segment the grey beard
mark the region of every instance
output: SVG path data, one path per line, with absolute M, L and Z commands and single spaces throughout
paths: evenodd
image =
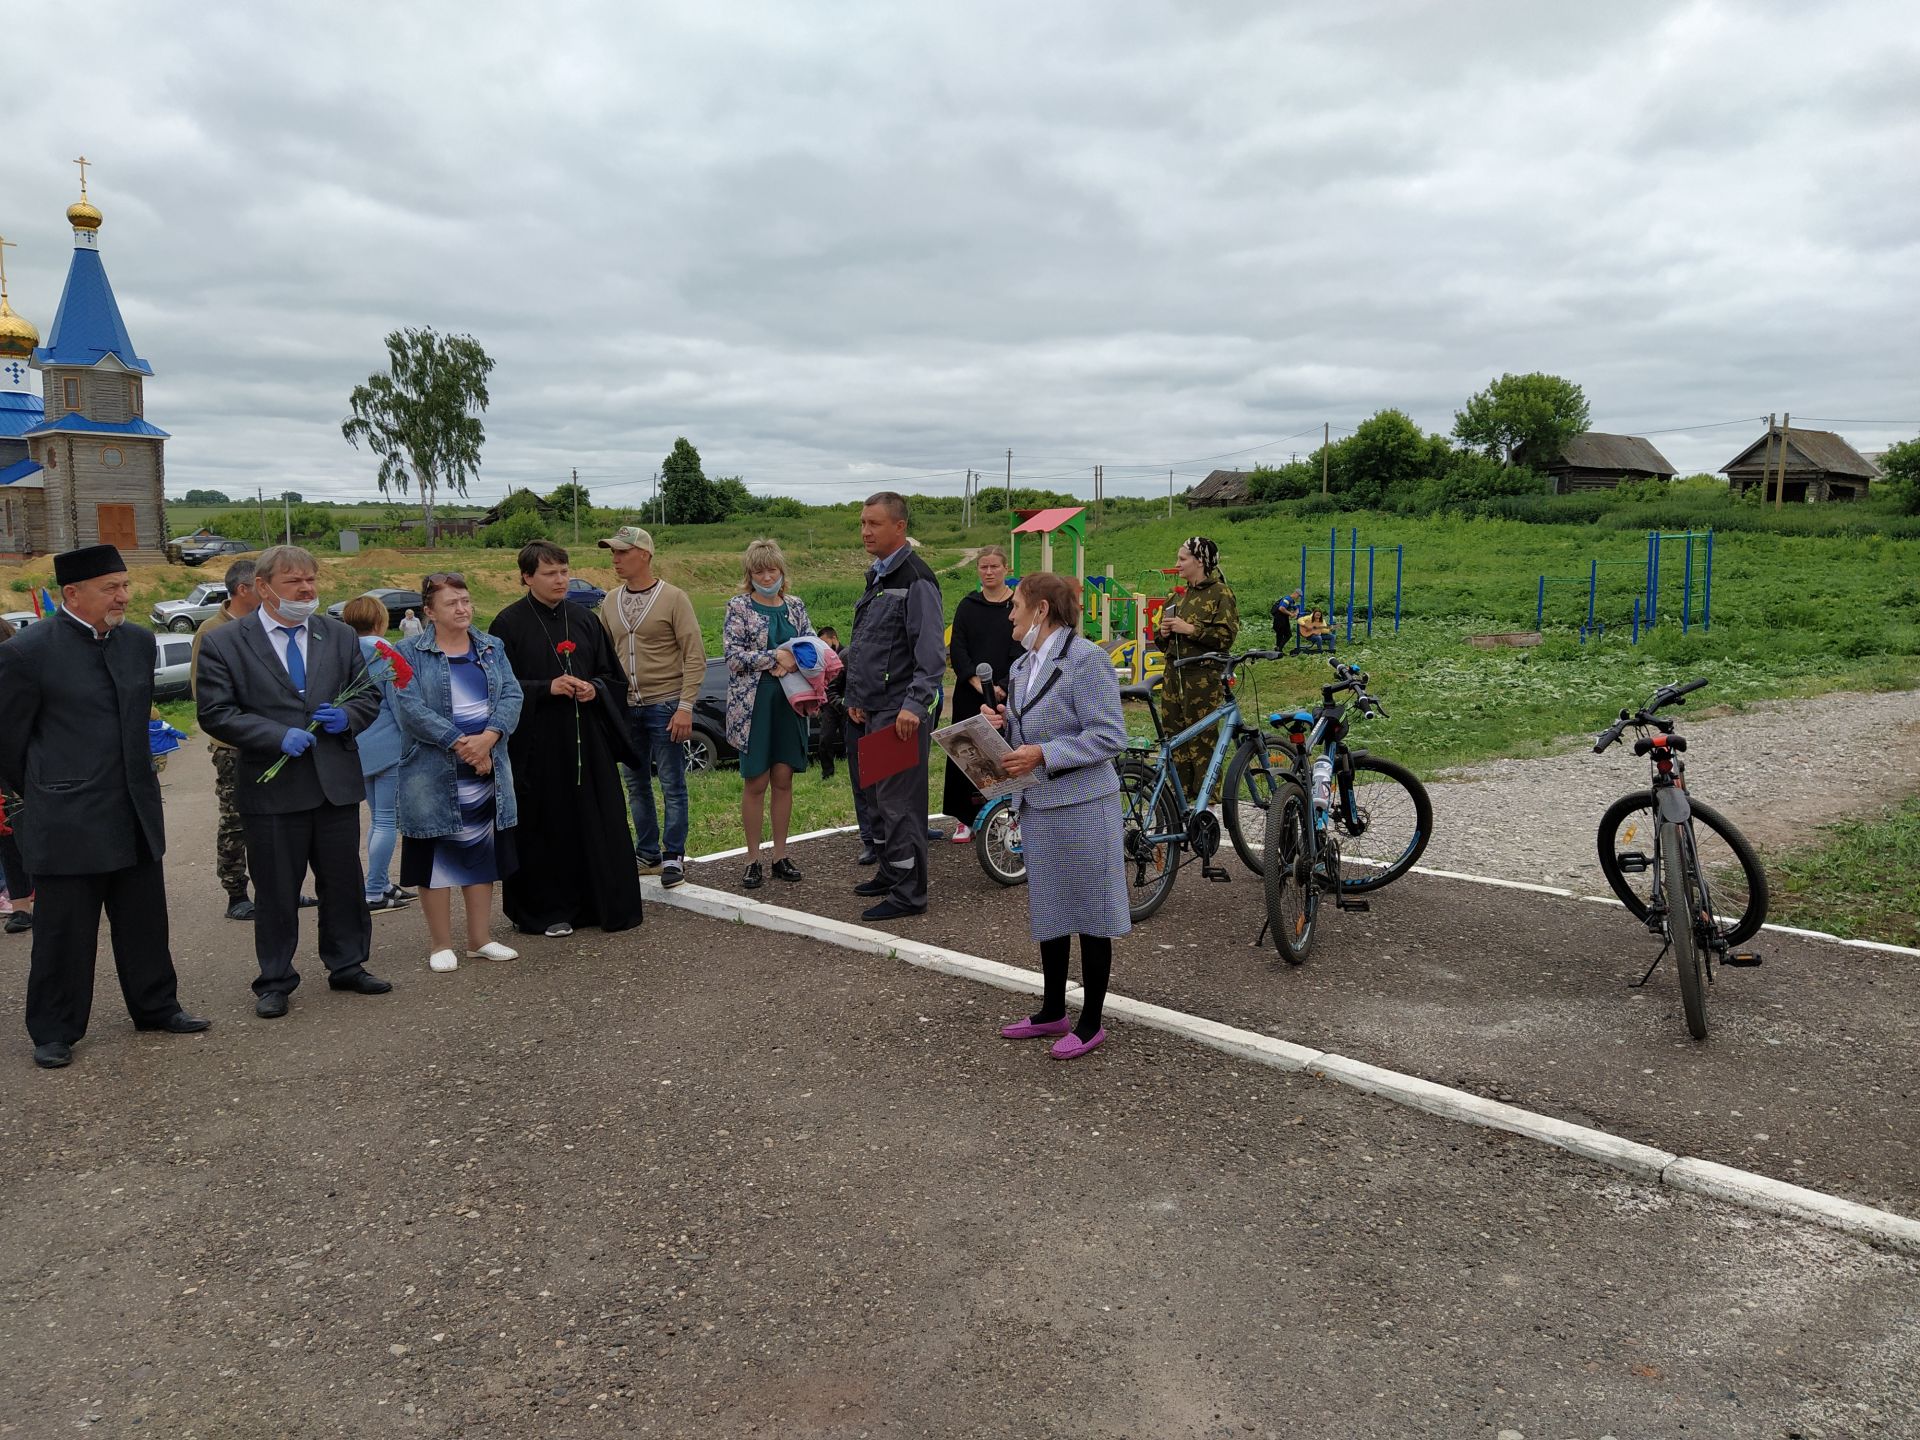
M 109 630 L 117 628 L 125 622 L 126 616 L 125 611 L 117 615 L 109 614 L 103 621 L 104 626 Z

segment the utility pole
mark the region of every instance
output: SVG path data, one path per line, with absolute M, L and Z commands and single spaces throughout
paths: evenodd
M 1778 510 L 1782 507 L 1784 499 L 1784 487 L 1787 470 L 1791 418 L 1789 413 L 1784 413 L 1782 419 L 1780 438 L 1780 455 L 1774 507 Z
M 577 466 L 572 471 L 573 497 L 573 540 L 576 548 L 580 542 L 579 519 L 579 491 Z
M 1006 498 L 1009 524 L 1011 524 L 1012 513 L 1011 494 L 1011 465 L 1013 453 L 1010 447 L 1006 452 L 1007 471 L 1006 484 Z
M 260 518 L 261 538 L 263 546 L 267 542 L 268 536 L 267 523 L 264 508 L 264 493 L 263 486 L 257 486 L 257 500 Z
M 290 511 L 290 492 L 283 490 L 283 501 L 285 521 L 285 543 L 290 546 L 292 542 Z
M 1168 517 L 1170 521 L 1173 517 L 1174 475 L 1174 471 L 1170 469 L 1168 483 Z
M 1761 481 L 1761 500 L 1763 505 L 1767 503 L 1774 465 L 1774 447 L 1777 430 L 1777 415 L 1771 412 L 1768 417 L 1768 429 L 1763 447 Z
M 1330 438 L 1330 422 L 1323 422 L 1323 484 L 1322 493 L 1325 497 L 1329 492 L 1329 460 Z

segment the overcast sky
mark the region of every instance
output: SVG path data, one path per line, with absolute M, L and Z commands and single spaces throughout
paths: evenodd
M 1661 433 L 1654 440 L 1682 471 L 1719 467 L 1780 410 L 1875 448 L 1920 430 L 1920 29 L 1911 3 L 1267 3 L 767 4 L 503 3 L 93 4 L 8 6 L 0 28 L 14 81 L 0 166 L 0 218 L 16 310 L 50 327 L 72 242 L 63 217 L 85 152 L 106 262 L 137 348 L 155 367 L 146 414 L 169 431 L 168 486 L 371 497 L 374 466 L 339 437 L 349 389 L 384 362 L 384 333 L 415 324 L 473 333 L 496 359 L 480 496 L 559 483 L 576 465 L 601 504 L 640 496 L 676 434 L 694 440 L 709 473 L 812 499 L 858 495 L 886 481 L 955 494 L 969 465 L 1083 493 L 1104 461 L 1109 494 L 1184 486 L 1214 466 L 1286 457 L 1388 405 L 1441 432 L 1465 397 L 1503 371 L 1552 370 L 1584 385 L 1597 429 Z

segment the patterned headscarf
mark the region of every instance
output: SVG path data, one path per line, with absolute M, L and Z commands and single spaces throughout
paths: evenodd
M 1216 543 L 1205 537 L 1196 535 L 1185 540 L 1182 547 L 1188 551 L 1202 566 L 1204 574 L 1212 575 L 1218 572 L 1219 549 Z

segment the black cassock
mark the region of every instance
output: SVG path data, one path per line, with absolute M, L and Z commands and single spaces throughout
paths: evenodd
M 537 934 L 558 923 L 620 931 L 642 923 L 642 900 L 629 827 L 627 803 L 615 760 L 631 753 L 630 740 L 614 731 L 616 713 L 624 719 L 626 682 L 603 625 L 592 612 L 569 600 L 551 608 L 528 595 L 500 612 L 489 631 L 502 642 L 525 697 L 520 723 L 508 742 L 518 809 L 519 869 L 503 883 L 503 909 L 518 930 Z M 551 681 L 566 672 L 593 681 L 599 694 L 595 702 L 578 702 L 552 694 Z M 558 647 L 569 640 L 576 648 L 564 658 Z

